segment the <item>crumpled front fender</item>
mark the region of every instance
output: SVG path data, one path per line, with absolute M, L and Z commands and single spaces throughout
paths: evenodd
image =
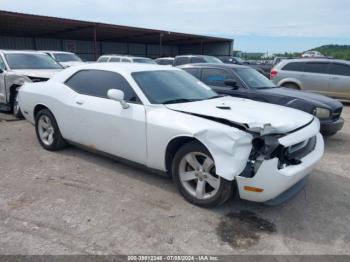
M 252 144 L 251 142 L 253 137 L 249 134 L 242 131 L 231 128 L 231 132 L 230 133 L 219 130 L 204 130 L 194 134 L 194 137 L 206 146 L 209 151 L 214 159 L 216 167 L 216 173 L 220 176 L 230 181 L 234 180 L 235 176 L 240 175 L 246 167 L 249 156 L 252 149 Z

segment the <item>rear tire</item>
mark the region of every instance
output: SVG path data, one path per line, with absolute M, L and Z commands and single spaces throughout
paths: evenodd
M 209 151 L 201 144 L 198 142 L 194 141 L 186 144 L 179 149 L 175 155 L 172 164 L 172 174 L 174 182 L 180 192 L 186 200 L 195 205 L 208 208 L 218 206 L 226 202 L 233 194 L 233 183 L 215 174 L 215 163 Z
M 51 151 L 56 151 L 62 149 L 67 146 L 65 141 L 61 134 L 55 118 L 51 112 L 47 109 L 42 109 L 37 113 L 36 118 L 36 122 L 35 126 L 37 138 L 38 138 L 39 142 L 44 149 Z
M 291 83 L 284 83 L 286 84 L 282 84 L 282 86 L 287 88 L 296 90 L 300 90 L 299 86 L 295 85 L 297 84 Z

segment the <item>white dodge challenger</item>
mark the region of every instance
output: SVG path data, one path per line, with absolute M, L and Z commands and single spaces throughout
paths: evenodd
M 19 90 L 19 104 L 25 118 L 35 125 L 38 139 L 43 148 L 50 150 L 60 150 L 68 144 L 73 144 L 123 160 L 127 160 L 158 171 L 171 175 L 180 192 L 188 201 L 199 206 L 210 207 L 224 203 L 237 190 L 241 199 L 259 202 L 267 202 L 279 199 L 288 194 L 307 177 L 323 155 L 324 149 L 323 137 L 319 134 L 319 121 L 311 115 L 290 108 L 238 98 L 219 96 L 207 86 L 187 73 L 175 68 L 166 68 L 156 65 L 99 63 L 83 65 L 69 68 L 57 74 L 47 82 L 27 84 Z

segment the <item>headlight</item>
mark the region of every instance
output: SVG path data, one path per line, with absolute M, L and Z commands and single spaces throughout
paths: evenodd
M 321 119 L 325 119 L 330 117 L 331 113 L 330 110 L 323 108 L 321 108 L 317 107 L 314 111 L 314 115 L 319 118 Z

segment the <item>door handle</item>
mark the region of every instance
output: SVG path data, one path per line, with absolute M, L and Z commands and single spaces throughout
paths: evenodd
M 81 105 L 85 102 L 82 102 L 84 101 L 78 100 L 77 99 L 76 104 Z

